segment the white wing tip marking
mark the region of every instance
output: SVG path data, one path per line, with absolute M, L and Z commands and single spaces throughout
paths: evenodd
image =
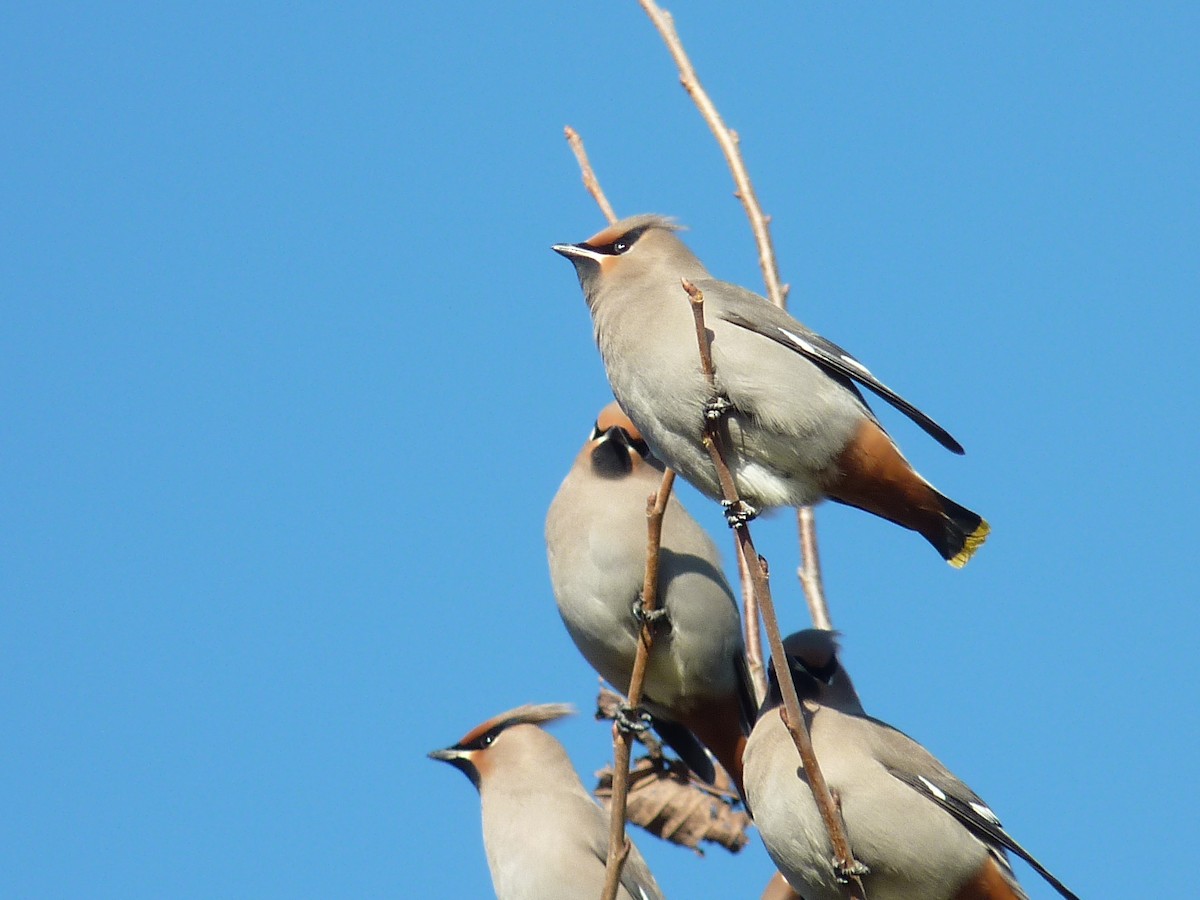
M 943 801 L 947 799 L 947 794 L 939 788 L 929 780 L 922 776 L 917 776 L 920 780 L 934 796 Z
M 855 359 L 847 355 L 843 354 L 840 357 L 843 362 L 852 367 L 868 375 L 870 375 L 869 369 Z
M 828 356 L 820 352 L 812 343 L 781 326 L 777 326 L 779 331 L 793 342 L 806 353 L 816 356 Z M 839 359 L 848 366 L 868 376 L 873 378 L 868 368 L 860 362 L 847 354 L 839 354 Z
M 968 804 L 972 810 L 976 812 L 980 817 L 995 825 L 1000 826 L 1000 820 L 991 809 L 982 804 L 972 802 Z
M 788 330 L 780 326 L 778 330 L 793 341 L 806 352 L 816 354 L 816 349 L 811 343 Z

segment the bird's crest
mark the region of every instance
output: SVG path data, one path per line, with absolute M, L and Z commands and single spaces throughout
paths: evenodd
M 673 219 L 659 214 L 642 214 L 626 218 L 608 226 L 588 239 L 585 243 L 591 247 L 598 248 L 613 244 L 618 239 L 633 231 L 651 228 L 659 228 L 672 231 L 681 230 L 681 226 L 675 223 Z
M 550 703 L 546 704 L 526 704 L 497 715 L 473 728 L 455 746 L 468 746 L 489 732 L 497 733 L 507 728 L 520 724 L 542 725 L 567 716 L 575 714 L 576 710 L 573 705 L 565 703 Z

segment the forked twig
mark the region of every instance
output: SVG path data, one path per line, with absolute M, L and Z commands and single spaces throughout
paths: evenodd
M 838 874 L 846 879 L 849 896 L 865 900 L 865 892 L 859 875 L 866 870 L 854 859 L 840 814 L 817 761 L 788 665 L 771 596 L 766 561 L 756 553 L 748 524 L 742 523 L 734 528 L 736 538 L 749 567 L 771 654 L 773 668 L 782 693 L 784 721 L 800 756 L 806 779 L 831 840 Z M 726 507 L 740 507 L 741 501 L 725 455 L 728 439 L 724 416 L 705 420 L 703 442 L 715 467 Z M 716 399 L 717 391 L 711 353 L 710 336 L 705 325 L 703 292 L 684 278 L 682 285 L 688 296 L 694 319 L 702 370 Z
M 664 471 L 659 490 L 647 500 L 647 555 L 642 593 L 642 616 L 637 649 L 627 697 L 629 709 L 636 710 L 641 702 L 645 675 L 653 639 L 652 615 L 658 608 L 658 576 L 663 519 L 676 474 L 669 468 Z M 619 886 L 621 871 L 629 852 L 629 843 L 625 830 L 632 735 L 618 720 L 613 724 L 614 744 L 614 760 L 608 856 L 606 863 L 606 878 L 601 900 L 615 900 Z
M 676 30 L 672 15 L 651 0 L 637 0 L 660 34 L 679 70 L 681 83 L 695 103 L 723 152 L 736 186 L 735 196 L 742 202 L 755 239 L 768 300 L 782 308 L 786 307 L 788 288 L 781 280 L 769 228 L 770 217 L 764 213 L 754 191 L 740 148 L 740 140 L 736 132 L 725 124 L 713 102 L 701 84 Z M 814 624 L 820 628 L 830 628 L 830 618 L 821 580 L 819 562 L 816 555 L 817 542 L 814 517 L 811 508 L 800 508 L 798 521 L 802 559 L 800 579 Z M 750 640 L 747 632 L 748 656 Z

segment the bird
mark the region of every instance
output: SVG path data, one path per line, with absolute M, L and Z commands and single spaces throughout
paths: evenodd
M 569 704 L 524 705 L 492 717 L 471 730 L 453 746 L 428 753 L 430 758 L 448 763 L 466 774 L 480 793 L 484 844 L 497 900 L 575 900 L 582 897 L 599 897 L 604 885 L 608 845 L 609 815 L 595 803 L 581 782 L 562 744 L 540 726 L 575 712 Z M 623 900 L 662 900 L 663 895 L 640 852 L 632 845 L 622 870 L 617 896 Z
M 545 533 L 550 578 L 559 613 L 574 644 L 593 669 L 619 691 L 628 692 L 641 628 L 640 609 L 647 555 L 647 499 L 660 489 L 664 465 L 650 453 L 635 426 L 615 402 L 601 409 L 593 429 L 548 508 Z M 659 559 L 659 611 L 647 664 L 642 704 L 662 737 L 701 779 L 713 782 L 713 766 L 696 739 L 710 750 L 740 789 L 742 752 L 758 705 L 748 676 L 738 603 L 722 571 L 719 552 L 709 536 L 672 493 L 664 512 Z
M 1024 897 L 1004 851 L 1018 854 L 1067 900 L 1079 899 L 1005 831 L 992 809 L 921 745 L 887 724 L 868 716 L 839 658 L 835 632 L 811 629 L 788 636 L 783 647 L 822 772 L 839 807 L 855 859 L 867 867 L 862 886 L 870 900 L 1017 900 Z M 800 765 L 800 759 L 782 718 L 780 688 L 772 673 L 769 691 L 745 751 L 745 784 L 759 832 L 771 858 L 793 888 L 808 900 L 838 900 L 846 895 L 834 868 L 832 847 Z
M 858 360 L 758 295 L 737 285 L 714 279 L 678 235 L 673 221 L 660 215 L 640 215 L 621 220 L 580 243 L 554 245 L 552 249 L 573 262 L 593 323 L 595 336 L 615 398 L 637 426 L 653 453 L 709 497 L 723 499 L 716 473 L 701 438 L 707 418 L 723 417 L 728 431 L 725 453 L 744 507 L 730 511 L 730 525 L 740 525 L 761 508 L 811 505 L 825 498 L 869 512 L 919 533 L 954 567 L 962 567 L 988 536 L 989 525 L 977 514 L 942 495 L 913 469 L 871 411 L 857 385 L 862 385 L 896 407 L 950 451 L 962 455 L 963 447 L 936 422 L 882 383 Z M 715 376 L 711 387 L 700 366 L 695 323 L 680 281 L 685 278 L 701 290 Z

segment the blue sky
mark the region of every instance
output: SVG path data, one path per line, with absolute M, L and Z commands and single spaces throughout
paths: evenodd
M 491 714 L 527 701 L 572 701 L 588 712 L 595 686 L 553 610 L 541 534 L 544 511 L 608 391 L 573 272 L 548 245 L 585 238 L 602 224 L 561 135 L 576 126 L 618 211 L 675 214 L 714 275 L 760 287 L 752 241 L 723 162 L 650 25 L 633 1 L 598 5 L 36 4 L 0 12 L 0 298 L 0 505 L 0 746 L 5 814 L 0 829 L 0 892 L 12 897 L 487 896 L 476 794 L 459 774 L 424 758 Z M 953 458 L 889 408 L 879 411 L 919 470 L 993 523 L 992 539 L 963 572 L 949 570 L 919 538 L 850 509 L 819 512 L 827 585 L 846 657 L 868 709 L 919 738 L 994 806 L 1012 833 L 1085 898 L 1187 895 L 1196 834 L 1195 453 L 1200 15 L 1192 4 L 870 7 L 696 2 L 673 10 L 703 80 L 743 143 L 799 317 L 850 350 L 962 440 L 968 456 Z M 699 859 L 644 835 L 637 840 L 670 897 L 755 897 L 770 872 L 762 847 Z M 805 626 L 790 515 L 757 524 L 786 630 Z M 610 754 L 606 730 L 583 715 L 556 728 L 587 781 Z M 715 532 L 724 528 L 713 505 L 685 492 L 693 512 Z M 1031 871 L 1020 871 L 1033 898 L 1053 896 Z

